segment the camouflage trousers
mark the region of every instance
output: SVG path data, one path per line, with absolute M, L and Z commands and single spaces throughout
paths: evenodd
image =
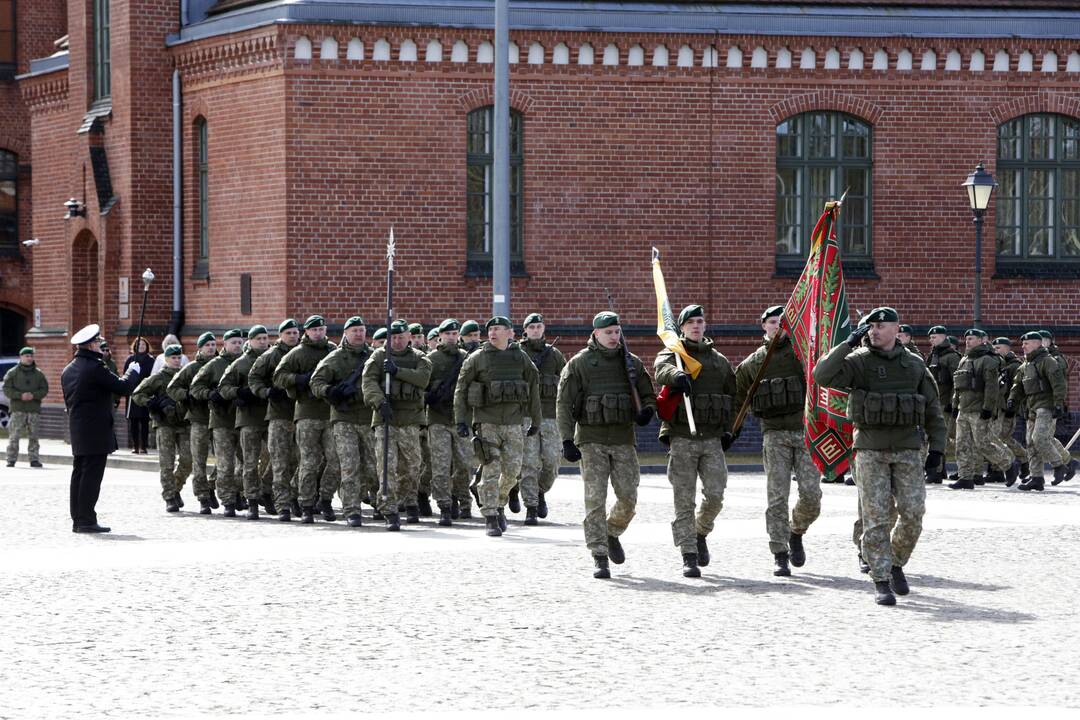
M 427 436 L 427 427 L 418 426 L 419 468 L 415 471 L 407 470 L 403 464 L 398 465 L 398 496 L 399 504 L 404 502 L 406 506 L 416 506 L 418 501 L 417 496 L 420 492 L 431 494 L 431 470 L 429 458 L 429 448 Z
M 856 456 L 856 480 L 864 529 L 861 544 L 862 556 L 871 568 L 870 573 L 874 581 L 889 581 L 893 564 L 900 567 L 907 563 L 921 533 L 925 507 L 926 489 L 923 469 L 918 448 L 892 451 L 859 449 Z M 897 516 L 894 528 L 893 519 L 894 511 Z
M 1056 467 L 1067 462 L 1071 458 L 1060 442 L 1055 439 L 1056 421 L 1050 408 L 1041 408 L 1034 411 L 1029 411 L 1026 430 L 1026 441 L 1029 457 L 1030 472 L 1032 477 L 1042 477 L 1044 473 L 1044 463 Z
M 507 504 L 510 490 L 516 485 L 521 471 L 524 445 L 524 433 L 520 424 L 506 425 L 502 424 L 480 423 L 478 434 L 484 449 L 484 457 L 480 458 L 483 468 L 479 491 L 482 513 L 486 516 L 496 515 L 498 510 Z
M 775 554 L 789 551 L 789 537 L 792 532 L 803 535 L 820 514 L 822 493 L 818 474 L 805 443 L 802 431 L 780 430 L 768 430 L 763 433 L 763 463 L 766 471 L 767 489 L 766 529 L 769 536 L 770 551 Z M 789 499 L 793 473 L 798 487 L 798 499 L 789 517 Z
M 1022 463 L 1028 462 L 1028 454 L 1026 449 L 1015 439 L 1014 434 L 1016 419 L 1015 417 L 1006 417 L 1003 413 L 999 418 L 999 438 L 1006 447 L 1012 454 L 1014 458 Z
M 289 420 L 273 419 L 268 421 L 267 434 L 267 445 L 272 471 L 272 490 L 276 507 L 280 510 L 289 506 L 292 500 L 297 498 L 297 474 L 298 464 L 294 422 Z
M 694 439 L 676 437 L 671 439 L 667 472 L 673 491 L 675 518 L 671 524 L 674 543 L 684 554 L 697 553 L 696 535 L 708 535 L 714 527 L 714 521 L 722 509 L 727 479 L 726 461 L 720 438 Z M 695 518 L 697 479 L 701 479 L 702 501 Z
M 471 461 L 470 440 L 459 437 L 452 425 L 433 424 L 428 427 L 430 457 L 432 493 L 440 509 L 450 509 L 453 497 L 457 498 L 460 506 L 471 507 L 471 496 L 468 489 L 469 483 L 468 469 Z
M 539 432 L 533 437 L 526 436 L 524 440 L 524 450 L 520 489 L 522 501 L 526 507 L 536 507 L 539 502 L 539 492 L 547 493 L 552 489 L 558 469 L 561 451 L 561 440 L 556 420 L 552 418 L 543 418 Z M 526 418 L 523 428 L 527 431 L 532 422 Z
M 367 428 L 359 424 L 339 421 L 333 424 L 332 432 L 335 443 L 341 476 L 340 492 L 343 508 L 343 514 L 347 517 L 361 514 L 362 485 L 363 469 L 373 463 L 373 456 L 366 454 L 362 435 Z
M 243 459 L 242 471 L 243 491 L 246 498 L 250 501 L 257 501 L 263 494 L 269 494 L 271 487 L 271 482 L 264 482 L 263 476 L 260 470 L 260 461 L 266 451 L 267 443 L 267 427 L 250 426 L 241 428 L 239 432 Z
M 583 523 L 586 545 L 593 556 L 608 556 L 608 535 L 617 537 L 624 533 L 636 512 L 637 495 L 640 478 L 640 469 L 636 448 L 632 445 L 614 445 L 595 443 L 585 443 L 580 446 L 581 458 L 581 474 L 584 491 L 585 518 Z M 606 505 L 607 493 L 609 480 L 617 500 L 608 513 Z
M 987 462 L 996 470 L 1005 471 L 1010 467 L 1013 461 L 1012 455 L 999 438 L 999 427 L 997 419 L 983 420 L 977 412 L 961 412 L 956 420 L 956 454 L 959 478 L 971 479 L 981 476 Z
M 432 491 L 432 471 L 430 459 L 430 450 L 429 429 L 425 425 L 420 431 L 421 459 L 421 471 L 419 474 L 419 491 L 429 496 Z
M 212 428 L 213 437 L 216 479 L 216 491 L 219 499 L 223 503 L 234 504 L 236 496 L 242 492 L 242 448 L 240 444 L 239 431 L 234 429 L 218 428 Z
M 18 457 L 21 437 L 25 435 L 28 439 L 28 457 L 31 462 L 40 462 L 38 432 L 40 413 L 34 412 L 15 411 L 11 413 L 8 429 L 9 437 L 6 454 L 7 462 L 11 463 L 16 462 Z
M 398 426 L 390 425 L 388 434 L 382 425 L 375 428 L 375 448 L 380 480 L 382 476 L 383 449 L 387 447 L 386 476 L 386 492 L 379 491 L 378 508 L 384 515 L 398 512 L 398 504 L 407 498 L 399 484 L 400 477 L 418 476 L 421 467 L 419 435 L 420 426 L 416 425 Z M 415 503 L 415 493 L 411 496 Z M 385 444 L 388 435 L 389 445 Z
M 188 428 L 158 427 L 155 434 L 159 461 L 159 475 L 163 499 L 167 500 L 179 494 L 192 470 L 192 461 L 190 441 L 190 432 Z
M 309 419 L 296 420 L 296 438 L 299 454 L 298 500 L 302 508 L 313 508 L 319 500 L 332 500 L 340 485 L 340 468 L 334 440 L 329 420 Z
M 376 451 L 376 429 L 367 424 L 359 427 L 359 435 L 365 460 L 360 469 L 361 496 L 369 499 L 376 504 L 379 492 L 379 482 L 381 463 L 381 456 Z
M 202 500 L 209 500 L 215 491 L 216 468 L 212 478 L 208 478 L 207 471 L 207 463 L 211 444 L 212 434 L 208 425 L 192 421 L 189 432 L 193 471 L 193 490 L 197 499 Z

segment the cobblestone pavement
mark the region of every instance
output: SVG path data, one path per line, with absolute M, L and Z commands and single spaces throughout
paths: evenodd
M 552 512 L 542 527 L 525 529 L 514 515 L 503 539 L 486 538 L 479 519 L 442 530 L 430 518 L 395 535 L 373 524 L 354 531 L 341 521 L 310 526 L 199 516 L 188 485 L 185 512 L 166 516 L 153 473 L 109 469 L 98 510 L 111 535 L 73 535 L 67 515 L 67 466 L 33 470 L 21 466 L 1 474 L 5 512 L 0 528 L 0 606 L 7 631 L 0 659 L 0 718 L 147 717 L 346 715 L 352 712 L 449 712 L 693 706 L 1077 705 L 1080 574 L 1071 563 L 1080 537 L 1079 481 L 1030 495 L 997 487 L 962 493 L 931 487 L 925 533 L 907 570 L 914 591 L 893 609 L 874 606 L 871 583 L 858 570 L 850 538 L 855 488 L 825 486 L 822 517 L 806 537 L 808 564 L 789 579 L 774 578 L 764 525 L 765 491 L 762 474 L 733 475 L 712 542 L 713 561 L 700 580 L 684 580 L 670 534 L 671 492 L 664 476 L 644 476 L 638 514 L 623 539 L 628 558 L 611 581 L 594 581 L 580 526 L 583 508 L 579 478 L 561 476 L 549 498 Z

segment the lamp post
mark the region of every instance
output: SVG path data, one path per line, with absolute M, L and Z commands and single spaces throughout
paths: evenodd
M 984 218 L 993 190 L 997 185 L 991 173 L 986 170 L 980 163 L 961 185 L 967 190 L 976 230 L 975 263 L 975 293 L 973 326 L 978 328 L 981 322 L 981 308 L 982 234 Z

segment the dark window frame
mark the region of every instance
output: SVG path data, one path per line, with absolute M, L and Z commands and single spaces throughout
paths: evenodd
M 0 231 L 3 231 L 4 226 L 10 218 L 10 237 L 0 236 L 0 256 L 8 257 L 20 254 L 19 230 L 18 193 L 19 177 L 19 155 L 13 151 L 0 147 L 0 183 L 12 182 L 14 190 L 14 211 L 9 214 L 0 214 L 4 222 L 0 222 Z
M 92 60 L 92 94 L 93 104 L 99 104 L 111 99 L 111 24 L 109 0 L 92 0 L 92 43 L 93 47 Z
M 196 201 L 198 241 L 194 277 L 201 278 L 208 278 L 210 245 L 209 228 L 209 138 L 208 123 L 205 118 L 200 117 L 195 122 L 195 169 Z
M 8 60 L 0 56 L 0 81 L 13 81 L 17 70 L 18 51 L 17 14 L 16 0 L 0 0 L 0 3 L 5 3 L 9 6 L 10 15 L 11 31 L 1 31 L 2 32 L 9 32 L 11 40 L 11 56 Z
M 490 247 L 492 228 L 493 126 L 494 107 L 490 105 L 471 110 L 466 117 L 466 174 L 465 197 L 466 229 L 466 276 L 491 276 L 493 259 Z M 524 258 L 524 115 L 511 107 L 510 112 L 510 223 L 511 275 L 525 276 Z M 477 190 L 473 183 L 482 179 L 482 190 Z M 487 248 L 476 248 L 478 240 Z

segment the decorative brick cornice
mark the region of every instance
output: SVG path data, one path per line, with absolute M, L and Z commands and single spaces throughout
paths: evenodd
M 1019 116 L 1034 113 L 1056 113 L 1080 118 L 1080 99 L 1074 94 L 1067 94 L 1063 92 L 1041 92 L 1037 94 L 1028 95 L 1000 104 L 989 111 L 989 116 L 996 126 Z
M 48 75 L 22 80 L 19 84 L 20 91 L 24 101 L 32 113 L 39 114 L 66 110 L 68 106 L 68 78 L 66 71 L 62 73 L 53 73 Z
M 876 123 L 883 114 L 882 108 L 863 99 L 831 90 L 805 94 L 789 98 L 771 107 L 768 112 L 777 125 L 785 119 L 804 112 L 819 110 L 843 112 L 860 118 L 872 124 Z
M 228 38 L 226 42 L 202 43 L 180 46 L 174 54 L 174 64 L 183 76 L 186 83 L 212 77 L 216 79 L 247 74 L 281 64 L 283 57 L 279 34 L 272 29 L 260 33 Z
M 494 104 L 494 92 L 492 86 L 487 86 L 482 89 L 477 89 L 459 96 L 457 99 L 460 106 L 465 113 Z M 534 99 L 526 93 L 519 90 L 511 90 L 509 99 L 511 108 L 527 115 L 534 105 Z

